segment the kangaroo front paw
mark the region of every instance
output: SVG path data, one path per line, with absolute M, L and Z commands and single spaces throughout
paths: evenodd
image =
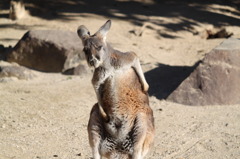
M 143 91 L 146 92 L 148 91 L 149 87 L 149 86 L 146 82 L 143 87 Z

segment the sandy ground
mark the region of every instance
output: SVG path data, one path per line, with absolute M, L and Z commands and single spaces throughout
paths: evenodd
M 233 32 L 235 38 L 240 38 L 240 14 L 235 5 L 187 3 L 165 3 L 153 5 L 144 5 L 137 3 L 129 3 L 126 8 L 125 4 L 119 3 L 119 10 L 110 8 L 107 4 L 107 12 L 81 12 L 73 6 L 71 12 L 67 8 L 74 1 L 69 1 L 65 8 L 59 11 L 62 15 L 51 19 L 46 18 L 39 13 L 38 16 L 29 16 L 17 21 L 12 21 L 7 18 L 8 10 L 1 5 L 3 9 L 0 12 L 0 43 L 5 47 L 14 46 L 26 31 L 30 29 L 54 29 L 75 31 L 79 25 L 85 24 L 93 34 L 107 19 L 112 19 L 112 28 L 108 35 L 108 40 L 114 47 L 124 51 L 133 50 L 140 56 L 143 69 L 146 75 L 161 64 L 169 66 L 192 66 L 214 47 L 225 39 L 215 39 L 209 40 L 203 39 L 196 33 L 215 26 L 224 25 L 229 32 Z M 86 127 L 92 105 L 97 101 L 90 82 L 91 74 L 84 77 L 74 76 L 65 76 L 60 74 L 35 72 L 36 77 L 30 81 L 14 79 L 8 82 L 0 82 L 0 159 L 48 159 L 52 158 L 71 159 L 91 159 L 91 152 L 88 142 Z M 153 91 L 150 95 L 150 104 L 154 112 L 156 131 L 155 143 L 147 158 L 152 159 L 162 158 L 167 159 L 236 159 L 240 157 L 240 116 L 239 105 L 189 106 L 169 102 L 156 96 Z M 145 13 L 130 10 L 136 6 L 149 11 Z M 155 83 L 149 83 L 151 88 Z M 137 35 L 140 31 L 141 37 Z M 125 12 L 124 8 L 129 11 Z

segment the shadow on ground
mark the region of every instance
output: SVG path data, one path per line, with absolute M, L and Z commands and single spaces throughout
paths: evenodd
M 158 67 L 145 73 L 145 75 L 146 79 L 150 86 L 149 93 L 150 96 L 154 96 L 159 99 L 165 99 L 182 83 L 195 69 L 200 63 L 200 61 L 195 64 L 196 65 L 190 66 L 173 66 L 161 64 L 158 65 Z
M 0 62 L 2 60 L 6 61 L 7 57 L 7 55 L 12 49 L 12 47 L 11 46 L 7 47 L 4 47 L 4 46 L 0 44 Z M 5 39 L 8 40 L 13 40 L 11 39 Z
M 240 18 L 232 16 L 227 15 L 226 13 L 230 13 L 231 15 L 240 16 L 239 7 L 240 9 L 240 0 L 211 0 L 207 1 L 197 0 L 153 0 L 153 3 L 145 3 L 150 0 L 127 1 L 113 0 L 101 0 L 103 1 L 95 0 L 24 0 L 27 10 L 30 11 L 31 15 L 40 17 L 46 19 L 50 20 L 55 19 L 70 20 L 77 16 L 89 16 L 87 15 L 82 15 L 85 13 L 89 13 L 103 16 L 107 18 L 114 19 L 120 19 L 129 21 L 137 25 L 142 26 L 146 21 L 154 25 L 162 26 L 171 31 L 177 31 L 184 30 L 191 31 L 192 26 L 197 26 L 199 22 L 202 23 L 211 24 L 215 26 L 226 26 L 230 25 L 235 26 L 239 26 L 239 22 Z M 180 20 L 178 22 L 174 23 L 163 22 L 163 20 L 158 17 L 177 18 Z M 0 4 L 0 8 L 9 9 L 10 0 L 1 0 Z M 227 7 L 235 8 L 235 10 L 222 8 Z M 218 7 L 213 7 L 213 3 L 216 6 Z

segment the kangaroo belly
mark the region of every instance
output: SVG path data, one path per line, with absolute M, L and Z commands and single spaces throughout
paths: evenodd
M 142 87 L 139 79 L 135 72 L 131 67 L 130 69 L 123 71 L 117 71 L 114 75 L 114 76 L 108 78 L 104 83 L 101 90 L 103 108 L 106 112 L 108 114 L 112 114 L 116 113 L 116 115 L 134 115 L 137 111 L 141 111 L 141 109 L 145 109 L 145 106 L 149 104 L 148 97 L 148 95 L 142 91 Z
M 105 123 L 105 127 L 111 137 L 121 139 L 125 139 L 129 133 L 132 129 L 137 113 L 146 110 L 144 109 L 149 109 L 148 104 L 148 97 L 142 90 L 140 81 L 134 70 L 130 68 L 124 71 L 119 71 L 114 74 L 114 76 L 108 78 L 101 87 L 102 107 L 110 119 Z

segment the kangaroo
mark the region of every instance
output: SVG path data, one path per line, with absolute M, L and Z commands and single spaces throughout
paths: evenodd
M 93 107 L 90 116 L 88 126 L 89 142 L 92 149 L 94 159 L 99 159 L 103 156 L 109 159 L 142 159 L 147 153 L 153 141 L 154 133 L 153 113 L 149 105 L 147 91 L 149 87 L 146 81 L 138 58 L 135 53 L 131 52 L 123 53 L 112 48 L 106 41 L 106 36 L 111 26 L 111 22 L 109 19 L 95 34 L 91 35 L 87 28 L 81 24 L 78 29 L 78 34 L 83 44 L 87 62 L 90 67 L 94 67 L 92 82 L 98 101 Z

